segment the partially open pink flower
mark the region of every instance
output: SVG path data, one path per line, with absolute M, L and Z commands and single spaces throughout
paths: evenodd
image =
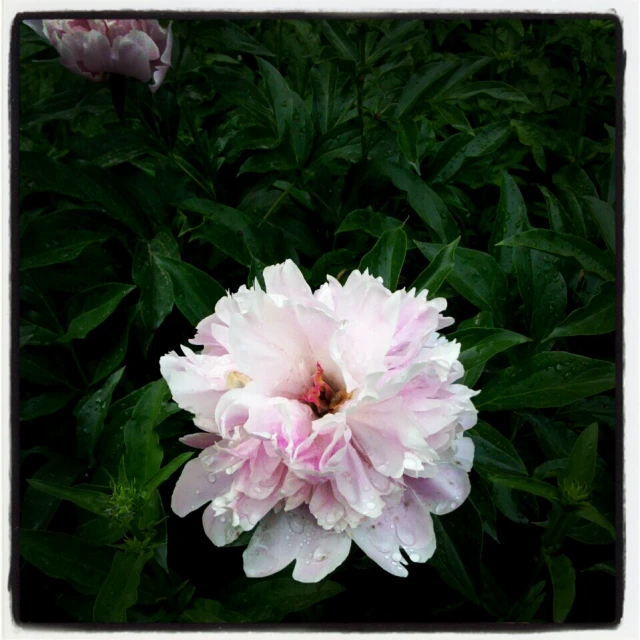
M 204 450 L 186 465 L 173 493 L 172 508 L 180 517 L 208 503 L 203 516 L 204 530 L 216 546 L 231 543 L 240 533 L 258 527 L 244 555 L 245 574 L 254 578 L 269 575 L 296 561 L 293 577 L 302 582 L 317 582 L 343 562 L 353 541 L 387 572 L 406 577 L 408 560 L 424 563 L 433 555 L 436 543 L 430 513 L 445 514 L 458 507 L 468 496 L 474 443 L 462 433 L 475 424 L 477 413 L 470 399 L 477 393 L 455 382 L 463 375 L 458 345 L 437 334 L 454 320 L 441 316 L 447 302 L 442 298 L 426 301 L 427 291 L 390 291 L 368 273 L 353 272 L 343 286 L 332 277 L 313 294 L 294 262 L 288 261 L 264 270 L 265 292 L 257 285 L 220 299 L 213 314 L 200 322 L 193 344 L 204 346 L 199 354 L 183 347 L 184 357 L 172 352 L 161 359 L 160 368 L 179 406 L 195 414 L 194 423 L 206 433 L 183 440 Z
M 150 87 L 154 93 L 162 83 L 171 64 L 172 38 L 171 26 L 165 29 L 160 26 L 157 20 L 105 20 L 58 19 L 54 20 L 27 20 L 25 23 L 50 42 L 60 54 L 62 64 L 75 73 L 98 82 L 105 81 L 111 73 L 135 78 L 145 83 L 153 81 Z

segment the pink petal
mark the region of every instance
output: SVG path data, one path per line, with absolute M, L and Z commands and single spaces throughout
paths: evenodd
M 325 531 L 315 523 L 304 506 L 289 512 L 271 513 L 262 520 L 243 555 L 245 572 L 248 577 L 264 577 L 280 571 L 296 560 L 292 578 L 301 582 L 312 583 L 320 581 L 339 566 L 348 557 L 351 541 L 346 534 Z
M 368 556 L 389 573 L 401 577 L 406 577 L 409 573 L 405 567 L 407 562 L 400 552 L 400 548 L 405 549 L 411 561 L 424 563 L 434 554 L 436 543 L 432 520 L 427 508 L 418 501 L 412 491 L 408 489 L 398 502 L 387 504 L 381 516 L 374 520 L 368 519 L 350 531 L 354 541 Z
M 214 511 L 211 507 L 207 507 L 203 513 L 203 527 L 206 534 L 215 546 L 221 547 L 229 544 L 237 539 L 242 532 L 242 528 L 233 526 L 231 521 L 231 517 L 222 515 L 217 517 Z
M 217 434 L 200 432 L 183 436 L 179 440 L 186 445 L 198 449 L 205 449 L 213 445 L 221 439 Z
M 438 474 L 432 478 L 406 478 L 407 484 L 415 493 L 420 501 L 433 513 L 437 515 L 443 515 L 457 509 L 466 499 L 470 492 L 470 483 L 468 473 L 464 470 L 452 464 L 443 464 L 438 466 Z
M 149 82 L 152 76 L 151 63 L 144 47 L 141 47 L 137 40 L 128 36 L 118 36 L 113 42 L 113 72 L 137 79 L 142 82 Z
M 264 269 L 263 275 L 267 294 L 274 296 L 283 296 L 301 302 L 305 300 L 313 301 L 313 297 L 312 292 L 304 277 L 295 263 L 290 259 L 279 265 L 270 266 Z
M 232 476 L 225 473 L 213 473 L 203 465 L 202 458 L 207 455 L 208 450 L 204 450 L 198 459 L 189 461 L 185 466 L 173 492 L 171 502 L 172 509 L 178 516 L 183 517 L 219 496 L 227 492 L 232 482 Z

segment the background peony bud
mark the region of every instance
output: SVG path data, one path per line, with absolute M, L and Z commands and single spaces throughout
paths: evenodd
M 60 54 L 62 64 L 75 73 L 97 82 L 105 82 L 112 73 L 134 78 L 145 83 L 152 81 L 150 88 L 152 92 L 156 91 L 162 83 L 171 64 L 172 40 L 171 25 L 166 30 L 160 26 L 157 20 L 105 20 L 58 19 L 54 20 L 28 20 L 24 22 L 53 45 Z
M 296 560 L 293 578 L 302 582 L 318 582 L 347 558 L 352 540 L 382 568 L 397 576 L 407 576 L 407 561 L 426 563 L 437 547 L 430 514 L 443 515 L 457 508 L 470 495 L 469 473 L 473 459 L 473 443 L 463 432 L 475 425 L 477 413 L 470 399 L 477 393 L 455 382 L 465 373 L 458 359 L 460 345 L 437 333 L 454 321 L 441 315 L 447 304 L 443 297 L 427 301 L 427 291 L 389 291 L 379 278 L 355 270 L 343 285 L 333 278 L 313 293 L 296 265 L 291 260 L 264 270 L 265 292 L 257 285 L 220 299 L 213 315 L 201 321 L 192 343 L 204 347 L 200 354 L 183 347 L 184 357 L 172 352 L 161 359 L 160 368 L 178 405 L 195 414 L 194 423 L 207 433 L 182 440 L 203 451 L 185 466 L 172 497 L 172 508 L 180 517 L 208 503 L 203 516 L 205 532 L 215 545 L 222 546 L 259 525 L 244 555 L 245 573 L 252 578 L 273 574 Z

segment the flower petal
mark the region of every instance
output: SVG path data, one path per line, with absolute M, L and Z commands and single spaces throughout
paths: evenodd
M 242 532 L 242 528 L 233 526 L 230 517 L 222 515 L 216 516 L 214 509 L 209 506 L 203 511 L 203 526 L 205 533 L 215 546 L 221 547 L 229 544 L 236 540 Z
M 424 563 L 434 554 L 436 543 L 432 520 L 428 509 L 419 501 L 411 490 L 407 490 L 397 502 L 387 504 L 381 516 L 374 520 L 367 519 L 350 532 L 354 541 L 368 556 L 389 573 L 401 577 L 406 577 L 409 573 L 405 567 L 407 562 L 400 552 L 400 548 L 405 549 L 411 561 Z
M 245 572 L 248 577 L 264 577 L 280 571 L 296 559 L 293 578 L 301 582 L 312 583 L 318 582 L 340 565 L 348 557 L 351 541 L 346 534 L 325 531 L 317 525 L 305 507 L 301 507 L 288 512 L 271 513 L 262 520 L 243 555 Z
M 433 513 L 437 515 L 443 515 L 449 513 L 459 507 L 466 499 L 470 492 L 470 483 L 468 473 L 463 469 L 453 464 L 440 464 L 438 468 L 438 473 L 435 477 L 427 478 L 407 478 L 406 482 L 413 490 L 423 504 Z
M 204 450 L 198 459 L 189 461 L 185 466 L 173 492 L 171 502 L 172 509 L 178 516 L 183 517 L 207 503 L 213 500 L 218 496 L 227 492 L 232 482 L 232 476 L 225 473 L 213 473 L 203 465 L 202 458 L 207 456 L 209 450 Z

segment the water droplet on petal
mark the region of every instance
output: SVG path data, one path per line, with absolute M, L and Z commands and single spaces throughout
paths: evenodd
M 193 511 L 196 507 L 194 504 L 191 504 L 190 507 Z
M 303 533 L 304 529 L 304 521 L 299 520 L 295 517 L 288 517 L 288 524 L 290 528 L 293 533 L 299 534 Z
M 321 548 L 317 548 L 314 553 L 313 558 L 315 561 L 320 562 L 324 561 L 327 557 L 327 553 L 322 549 Z
M 220 518 L 220 522 L 223 523 L 227 520 L 225 518 L 224 516 Z
M 394 552 L 391 557 L 394 561 L 398 562 L 400 561 L 402 557 L 400 553 L 398 552 Z
M 399 524 L 396 534 L 399 540 L 402 542 L 404 546 L 410 546 L 414 545 L 416 541 L 415 534 L 409 529 L 402 526 L 402 524 Z
M 196 495 L 199 495 L 200 494 L 200 490 L 198 489 L 196 489 L 195 492 Z
M 410 553 L 410 560 L 413 562 L 419 562 L 420 560 L 420 555 L 416 553 L 412 553 L 411 555 Z
M 367 509 L 370 510 L 375 510 L 376 506 L 374 502 L 370 502 L 368 503 L 367 504 Z
M 213 483 L 217 482 L 216 481 L 216 474 L 212 472 L 207 475 L 207 478 L 208 482 Z

